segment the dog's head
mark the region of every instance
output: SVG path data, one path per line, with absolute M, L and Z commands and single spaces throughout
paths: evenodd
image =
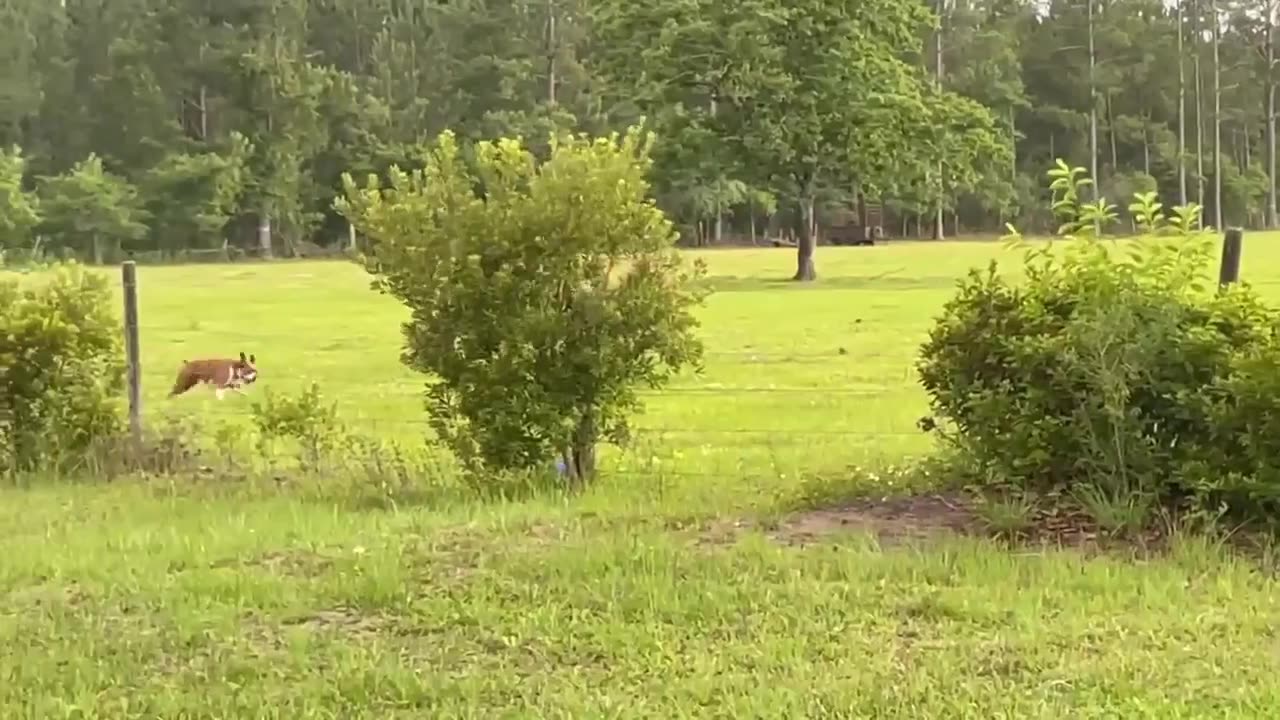
M 234 367 L 235 375 L 246 385 L 255 382 L 258 374 L 255 355 L 250 354 L 247 358 L 244 352 L 240 352 L 239 358 Z

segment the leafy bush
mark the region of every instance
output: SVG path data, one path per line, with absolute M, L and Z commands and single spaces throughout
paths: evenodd
M 318 383 L 312 383 L 298 395 L 277 394 L 267 389 L 261 401 L 254 401 L 251 406 L 252 417 L 261 441 L 266 444 L 259 449 L 265 456 L 270 454 L 269 444 L 278 439 L 287 439 L 296 441 L 303 452 L 302 459 L 305 467 L 312 469 L 318 468 L 325 453 L 333 450 L 344 434 L 344 429 L 338 418 L 336 403 L 328 402 L 323 398 Z
M 601 437 L 618 441 L 626 437 L 628 415 L 638 407 L 637 386 L 660 386 L 677 370 L 698 362 L 701 352 L 692 310 L 702 297 L 693 282 L 703 267 L 686 268 L 675 249 L 676 233 L 661 211 L 647 199 L 650 139 L 632 131 L 623 138 L 553 140 L 548 161 L 540 163 L 516 139 L 476 145 L 470 165 L 451 134 L 445 132 L 425 154 L 425 168 L 406 173 L 394 167 L 386 190 L 372 177 L 363 191 L 345 176 L 346 196 L 337 206 L 371 241 L 366 267 L 375 277 L 375 287 L 400 299 L 410 308 L 403 362 L 430 377 L 427 394 L 433 430 L 473 473 L 543 469 L 559 453 L 571 481 L 581 482 L 593 474 L 595 448 Z
M 1114 207 L 1101 200 L 1085 205 L 1078 199 L 1088 180 L 1061 162 L 1051 173 L 1055 212 L 1067 243 L 1026 246 L 1022 267 L 1026 282 L 1014 283 L 992 265 L 984 271 L 972 271 L 946 306 L 921 351 L 919 370 L 935 416 L 927 420 L 978 464 L 978 484 L 1004 484 L 1035 491 L 1095 489 L 1111 499 L 1137 493 L 1168 501 L 1195 495 L 1202 501 L 1223 502 L 1238 510 L 1251 511 L 1280 498 L 1280 418 L 1280 316 L 1244 285 L 1219 291 L 1208 274 L 1214 255 L 1213 237 L 1198 230 L 1199 207 L 1173 207 L 1170 221 L 1152 193 L 1138 194 L 1128 210 L 1145 235 L 1129 242 L 1103 242 L 1093 233 L 1115 219 Z
M 111 309 L 115 304 L 107 279 L 74 265 L 59 267 L 52 276 L 21 285 L 15 279 L 0 279 L 0 473 L 51 467 L 62 470 L 82 459 L 98 441 L 118 435 L 122 428 L 122 408 L 117 401 L 124 373 L 121 348 L 121 324 Z

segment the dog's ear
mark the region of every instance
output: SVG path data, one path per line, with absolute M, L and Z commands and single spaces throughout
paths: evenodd
M 249 356 L 249 360 L 250 364 L 252 364 L 256 363 L 256 359 L 255 355 L 251 354 Z
M 245 354 L 242 350 L 239 354 L 239 358 L 242 363 L 247 361 L 246 360 L 246 356 Z

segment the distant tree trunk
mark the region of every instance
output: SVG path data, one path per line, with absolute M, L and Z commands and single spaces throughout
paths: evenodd
M 801 222 L 799 223 L 800 235 L 797 242 L 797 270 L 793 280 L 806 282 L 816 280 L 817 276 L 814 257 L 816 252 L 816 237 L 813 231 L 814 200 L 812 190 L 808 189 L 800 200 L 800 206 Z
M 1010 146 L 1012 151 L 1010 171 L 1010 175 L 1011 187 L 1017 188 L 1017 149 L 1016 144 L 1017 138 L 1015 109 L 1013 105 L 1010 105 L 1008 112 L 1010 139 Z
M 258 230 L 258 241 L 261 254 L 263 258 L 268 259 L 272 257 L 272 247 L 271 216 L 269 211 L 265 208 L 260 211 Z
M 749 230 L 749 235 L 752 246 L 757 245 L 756 220 L 754 202 L 754 200 L 750 197 L 748 197 L 748 208 Z
M 1214 208 L 1215 228 L 1221 230 L 1223 226 L 1222 202 L 1221 165 L 1221 86 L 1219 46 L 1220 42 L 1220 26 L 1217 0 L 1211 0 L 1210 5 L 1213 22 L 1212 35 L 1214 102 L 1214 123 L 1213 127 L 1214 137 L 1213 149 L 1214 157 Z
M 200 138 L 203 142 L 208 140 L 208 109 L 207 90 L 206 86 L 202 84 L 199 89 L 199 114 Z
M 1108 93 L 1105 98 L 1107 119 L 1108 124 L 1111 158 L 1111 168 L 1110 173 L 1113 174 L 1119 170 L 1117 133 L 1113 108 L 1112 94 Z
M 937 11 L 939 19 L 939 25 L 935 37 L 935 89 L 940 97 L 942 91 L 944 69 L 943 52 L 944 33 L 946 18 L 946 12 L 945 0 L 937 0 Z M 944 223 L 944 204 L 943 199 L 945 194 L 943 165 L 940 160 L 936 169 L 938 173 L 938 195 L 936 203 L 933 233 L 933 240 L 943 240 L 945 236 Z
M 354 252 L 357 248 L 357 232 L 355 226 L 350 222 L 348 222 L 348 249 Z
M 1179 188 L 1179 204 L 1185 206 L 1188 200 L 1187 191 L 1186 162 L 1186 116 L 1185 112 L 1186 96 L 1185 67 L 1182 59 L 1184 40 L 1184 33 L 1183 0 L 1178 0 L 1176 8 L 1177 14 L 1177 50 L 1176 55 L 1178 59 L 1178 111 L 1177 115 L 1178 133 L 1178 158 L 1177 165 Z
M 1195 38 L 1193 56 L 1194 94 L 1196 109 L 1196 197 L 1196 201 L 1202 208 L 1205 202 L 1205 180 L 1203 156 L 1204 137 L 1203 108 L 1203 77 L 1199 43 L 1200 33 L 1200 17 L 1198 12 L 1192 12 L 1192 37 Z
M 1143 161 L 1144 173 L 1149 176 L 1151 175 L 1151 157 L 1150 146 L 1151 146 L 1149 133 L 1150 119 L 1144 117 L 1143 132 Z
M 557 46 L 556 23 L 554 0 L 547 0 L 547 42 L 546 46 L 547 58 L 547 99 L 548 105 L 555 105 L 557 101 L 557 68 L 556 64 Z
M 1274 42 L 1276 2 L 1268 2 L 1266 22 L 1267 98 L 1267 121 L 1266 128 L 1268 188 L 1266 218 L 1267 228 L 1275 228 L 1280 222 L 1277 217 L 1277 183 L 1276 172 L 1277 168 L 1276 151 L 1276 85 L 1273 74 L 1275 62 Z
M 91 253 L 94 265 L 104 265 L 104 254 L 100 237 L 96 233 L 91 236 Z
M 1095 34 L 1095 0 L 1086 0 L 1087 4 L 1088 79 L 1089 103 L 1090 174 L 1093 182 L 1092 189 L 1092 199 L 1097 200 L 1100 195 L 1100 188 L 1101 182 L 1098 176 L 1098 129 L 1097 106 Z M 1094 226 L 1095 236 L 1101 233 L 1100 221 L 1095 220 Z

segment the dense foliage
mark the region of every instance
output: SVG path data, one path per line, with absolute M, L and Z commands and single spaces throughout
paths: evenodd
M 1147 231 L 1139 238 L 1119 243 L 1093 237 L 1094 225 L 1114 221 L 1114 207 L 1080 203 L 1083 169 L 1061 165 L 1054 172 L 1055 208 L 1070 242 L 1028 248 L 1023 260 L 1024 281 L 1015 282 L 992 267 L 972 271 L 943 311 L 921 352 L 920 371 L 939 427 L 981 470 L 978 481 L 1044 492 L 1086 488 L 1114 498 L 1136 494 L 1165 501 L 1192 497 L 1246 511 L 1272 509 L 1280 494 L 1280 475 L 1275 471 L 1280 394 L 1275 393 L 1280 362 L 1280 313 L 1262 304 L 1246 285 L 1219 290 L 1208 276 L 1215 248 L 1211 236 L 1194 230 L 1197 206 L 1174 207 L 1175 224 L 1163 223 L 1163 208 L 1149 195 L 1138 195 L 1130 209 Z
M 107 279 L 73 265 L 60 267 L 54 275 L 28 285 L 11 278 L 0 280 L 0 473 L 63 466 L 83 461 L 96 443 L 117 436 L 122 428 L 122 407 L 118 400 L 124 374 L 119 318 L 109 309 L 114 305 Z
M 36 246 L 92 258 L 92 236 L 105 260 L 121 249 L 153 254 L 182 248 L 222 256 L 233 250 L 285 253 L 350 243 L 349 229 L 331 207 L 343 172 L 379 172 L 408 161 L 418 140 L 452 128 L 462 140 L 523 136 L 542 154 L 550 130 L 617 131 L 646 116 L 659 134 L 654 171 L 654 194 L 691 242 L 724 242 L 803 231 L 810 202 L 819 232 L 878 202 L 890 236 L 937 231 L 997 230 L 1009 219 L 1028 229 L 1048 227 L 1037 170 L 1059 156 L 1088 168 L 1110 198 L 1154 190 L 1162 197 L 1201 203 L 1210 224 L 1274 225 L 1274 18 L 1266 5 L 1209 0 L 1051 0 L 878 0 L 857 3 L 700 0 L 521 0 L 469 3 L 385 0 L 9 0 L 0 10 L 0 241 L 14 258 Z M 74 228 L 40 208 L 64 206 L 76 184 L 41 182 L 81 170 L 91 153 L 99 158 L 114 199 L 100 204 L 103 233 Z M 1132 226 L 1125 208 L 1116 231 Z
M 702 348 L 691 311 L 703 295 L 691 283 L 703 268 L 687 267 L 675 248 L 675 233 L 666 217 L 647 199 L 650 138 L 632 130 L 624 138 L 569 137 L 553 142 L 543 163 L 516 140 L 479 143 L 469 162 L 452 133 L 444 133 L 424 154 L 425 168 L 406 172 L 394 167 L 385 190 L 373 176 L 362 189 L 347 176 L 347 196 L 337 205 L 370 239 L 367 265 L 378 287 L 403 301 L 412 313 L 405 327 L 405 364 L 430 376 L 427 395 L 433 430 L 473 471 L 535 469 L 559 454 L 572 481 L 585 481 L 594 471 L 594 450 L 599 438 L 625 439 L 629 413 L 638 407 L 638 386 L 659 387 L 673 372 L 698 361 Z

